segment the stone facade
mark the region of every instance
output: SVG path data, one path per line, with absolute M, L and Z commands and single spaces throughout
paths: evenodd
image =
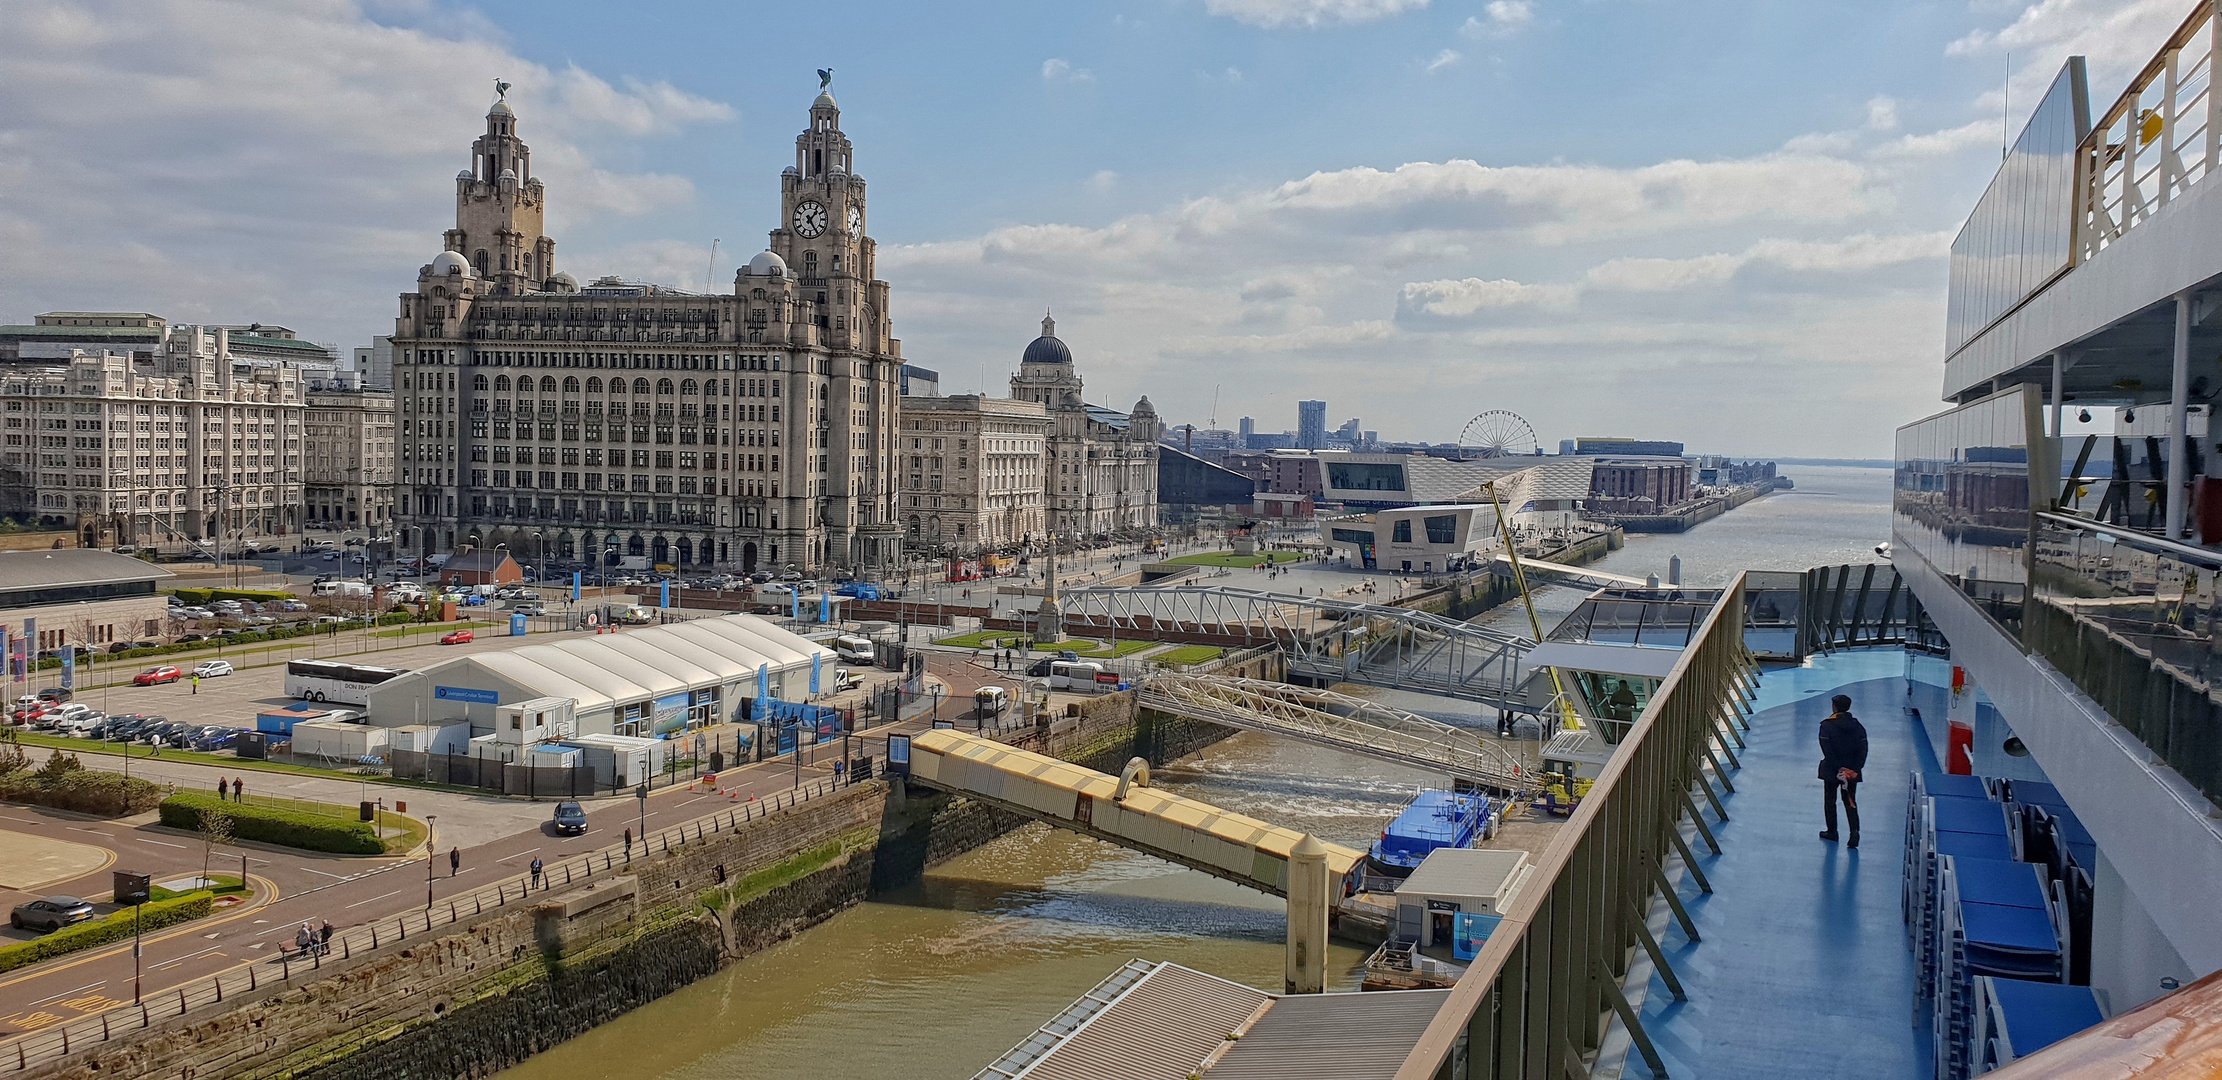
M 1158 523 L 1156 488 L 1160 422 L 1146 395 L 1127 414 L 1085 403 L 1082 382 L 1067 346 L 1056 337 L 1054 319 L 1044 316 L 1041 336 L 1026 347 L 1019 372 L 1011 379 L 1012 398 L 1039 403 L 1049 412 L 1052 428 L 1043 472 L 1050 529 L 1065 537 L 1084 538 L 1149 529 Z
M 602 277 L 585 286 L 555 268 L 554 242 L 541 231 L 546 197 L 507 104 L 496 103 L 473 150 L 473 168 L 457 176 L 457 225 L 400 305 L 393 341 L 401 472 L 396 508 L 402 549 L 426 554 L 545 533 L 556 559 L 580 558 L 608 549 L 688 566 L 849 568 L 868 575 L 883 573 L 902 556 L 891 454 L 902 361 L 888 313 L 889 285 L 875 278 L 876 244 L 865 232 L 866 191 L 831 93 L 820 93 L 780 182 L 782 211 L 767 249 L 738 270 L 731 293 L 702 294 Z
M 907 547 L 963 555 L 1036 541 L 1046 532 L 1044 478 L 1049 420 L 1039 402 L 962 395 L 953 397 L 913 397 L 902 400 L 896 459 L 902 486 L 901 511 Z
M 389 392 L 363 391 L 312 391 L 307 398 L 304 426 L 306 436 L 303 477 L 308 521 L 313 524 L 368 528 L 379 533 L 391 525 L 394 472 L 394 396 Z
M 31 515 L 50 527 L 74 529 L 85 546 L 160 546 L 221 536 L 228 540 L 285 535 L 299 530 L 303 521 L 304 378 L 297 366 L 242 361 L 232 353 L 227 331 L 175 333 L 151 361 L 114 353 L 74 353 L 63 366 L 9 368 L 0 383 L 0 513 Z

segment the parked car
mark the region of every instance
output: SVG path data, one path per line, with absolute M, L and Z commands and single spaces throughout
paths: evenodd
M 247 616 L 240 621 L 246 626 L 264 626 L 275 625 L 279 620 L 273 616 L 263 615 Z
M 337 625 L 349 621 L 338 616 L 326 615 L 315 618 L 315 625 L 323 626 L 326 625 Z
M 552 822 L 553 830 L 560 835 L 582 835 L 587 832 L 588 827 L 586 814 L 579 802 L 571 801 L 557 803 L 554 810 Z
M 212 726 L 202 728 L 190 741 L 191 749 L 202 752 L 210 752 L 230 748 L 235 745 L 241 733 L 238 729 L 223 727 Z
M 108 741 L 127 742 L 135 741 L 138 737 L 151 722 L 149 718 L 138 714 L 125 714 L 110 717 L 100 736 Z
M 271 607 L 283 612 L 300 612 L 308 610 L 308 605 L 303 601 L 296 599 L 288 599 L 275 602 Z
M 529 616 L 543 616 L 547 613 L 544 604 L 537 602 L 525 602 L 513 605 L 509 610 L 514 614 L 519 614 Z
M 94 918 L 94 907 L 89 903 L 74 896 L 56 895 L 19 905 L 11 911 L 10 924 L 17 929 L 52 931 Z
M 53 711 L 52 715 L 56 716 L 59 720 L 67 721 L 86 715 L 95 711 L 88 704 L 72 702 L 61 706 Z
M 191 633 L 180 636 L 177 640 L 177 644 L 188 644 L 202 642 L 208 639 L 203 635 L 196 633 Z
M 204 661 L 193 669 L 193 675 L 200 678 L 210 678 L 230 675 L 234 673 L 234 666 L 228 661 L 218 659 Z
M 140 734 L 140 739 L 150 745 L 169 745 L 172 737 L 189 726 L 180 722 L 161 720 L 147 725 Z
M 184 676 L 182 670 L 174 665 L 159 665 L 137 674 L 132 681 L 134 686 L 148 686 L 160 684 L 174 683 Z
M 460 629 L 449 632 L 440 639 L 439 644 L 450 645 L 470 642 L 474 640 L 474 633 L 468 629 Z
M 36 696 L 38 700 L 48 702 L 70 702 L 73 697 L 73 691 L 65 688 L 53 687 L 41 689 Z

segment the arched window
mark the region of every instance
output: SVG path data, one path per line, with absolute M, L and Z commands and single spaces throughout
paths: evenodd
M 698 389 L 698 385 L 696 381 L 692 379 L 686 379 L 681 383 L 680 394 L 683 396 L 695 396 Z
M 483 249 L 479 249 L 472 259 L 477 272 L 482 277 L 487 273 L 489 264 L 488 253 Z
M 675 389 L 672 380 L 665 378 L 657 381 L 656 388 L 656 392 L 660 395 L 671 395 Z
M 562 387 L 564 393 L 573 394 L 580 392 L 580 381 L 574 376 L 568 376 L 563 380 Z
M 644 378 L 637 378 L 633 380 L 632 390 L 636 394 L 645 395 L 651 393 L 649 381 Z
M 551 376 L 543 376 L 540 380 L 540 390 L 544 393 L 554 394 L 557 390 L 557 385 L 555 379 Z
M 506 374 L 497 376 L 495 382 L 494 389 L 500 391 L 506 391 L 511 389 L 510 379 Z
M 603 385 L 602 380 L 598 377 L 593 377 L 586 380 L 585 392 L 595 394 L 600 394 L 603 390 Z
M 488 389 L 488 379 L 482 372 L 474 377 L 474 389 L 483 391 Z

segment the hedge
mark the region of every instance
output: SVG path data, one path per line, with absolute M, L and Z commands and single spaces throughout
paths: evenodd
M 213 588 L 182 588 L 175 590 L 175 595 L 187 606 L 202 606 L 218 600 L 251 600 L 259 603 L 268 600 L 297 599 L 294 593 L 284 590 L 268 590 Z
M 153 930 L 205 917 L 212 911 L 213 893 L 203 890 L 169 900 L 151 902 L 140 907 L 135 924 L 133 910 L 126 909 L 54 932 L 38 939 L 0 948 L 0 973 L 77 951 L 131 938 L 136 932 Z
M 115 653 L 98 653 L 90 660 L 81 662 L 81 666 L 94 667 L 129 660 L 170 655 L 214 648 L 218 640 L 212 635 L 202 641 L 164 645 Z M 329 633 L 333 624 L 318 625 L 305 622 L 289 626 L 280 626 L 221 639 L 223 644 L 230 646 L 244 646 Z M 403 612 L 379 616 L 372 624 L 376 626 L 391 626 L 417 621 L 414 614 Z M 51 670 L 61 667 L 58 657 L 39 661 L 39 670 Z M 342 630 L 363 628 L 361 619 L 351 619 L 339 626 Z
M 170 796 L 160 803 L 160 820 L 163 825 L 189 831 L 198 831 L 203 810 L 218 810 L 231 818 L 234 838 L 307 850 L 343 854 L 376 855 L 385 853 L 384 845 L 372 823 L 300 811 L 229 802 L 206 793 L 188 792 Z
M 161 798 L 161 788 L 143 779 L 83 768 L 75 755 L 56 751 L 45 765 L 35 770 L 25 767 L 19 751 L 11 747 L 4 759 L 0 759 L 0 801 L 23 803 L 107 817 L 116 817 L 143 812 L 156 806 Z

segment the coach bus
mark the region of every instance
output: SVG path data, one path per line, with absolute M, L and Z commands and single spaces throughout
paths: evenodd
M 285 693 L 298 700 L 367 705 L 367 695 L 371 688 L 383 682 L 405 674 L 403 670 L 325 660 L 295 660 L 288 662 L 285 683 Z

